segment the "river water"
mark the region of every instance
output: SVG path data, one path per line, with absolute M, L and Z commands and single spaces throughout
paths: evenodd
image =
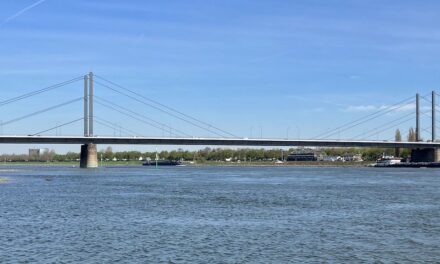
M 165 168 L 121 167 L 92 170 L 64 167 L 2 167 L 0 171 L 0 221 L 0 263 L 262 263 L 383 263 L 440 262 L 440 170 L 430 169 L 257 167 L 179 167 Z

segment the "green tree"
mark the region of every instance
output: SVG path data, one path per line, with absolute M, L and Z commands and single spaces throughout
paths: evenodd
M 413 128 L 411 127 L 409 130 L 408 134 L 408 138 L 407 138 L 409 142 L 415 142 L 416 140 L 416 134 Z
M 106 159 L 110 160 L 113 159 L 113 151 L 111 147 L 107 147 L 105 151 L 104 152 L 103 158 Z
M 395 141 L 397 142 L 401 142 L 402 139 L 401 134 L 399 129 L 397 129 L 395 133 Z M 395 148 L 395 155 L 396 157 L 400 157 L 401 153 L 401 152 L 400 148 Z

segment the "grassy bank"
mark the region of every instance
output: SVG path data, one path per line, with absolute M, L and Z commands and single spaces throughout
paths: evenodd
M 274 162 L 266 161 L 244 162 L 236 163 L 238 162 L 212 161 L 198 161 L 194 163 L 185 162 L 182 164 L 189 166 L 235 166 L 239 167 L 254 166 L 268 166 L 283 167 L 290 166 L 313 167 L 364 167 L 372 162 L 331 162 L 315 161 L 303 162 L 299 161 L 295 162 L 286 162 L 282 164 L 275 164 Z M 0 166 L 79 166 L 79 162 L 7 162 L 5 163 L 0 163 Z M 137 161 L 110 161 L 105 162 L 99 162 L 99 166 L 141 166 L 143 162 Z
M 67 162 L 6 162 L 0 163 L 0 166 L 79 166 L 79 161 L 72 161 Z M 128 165 L 126 166 L 133 165 L 140 165 L 143 163 L 139 161 L 117 161 L 115 162 L 104 162 L 103 161 L 102 166 L 117 166 Z M 101 162 L 99 162 L 100 167 L 101 166 Z
M 331 162 L 315 161 L 303 162 L 299 161 L 295 162 L 286 162 L 282 164 L 276 164 L 273 162 L 266 161 L 250 162 L 243 162 L 239 163 L 233 162 L 228 162 L 207 161 L 199 162 L 190 165 L 195 166 L 270 166 L 281 167 L 294 166 L 298 166 L 305 167 L 303 166 L 318 167 L 364 167 L 372 162 Z

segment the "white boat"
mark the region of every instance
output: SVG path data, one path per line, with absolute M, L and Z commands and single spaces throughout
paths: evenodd
M 396 165 L 401 163 L 401 159 L 393 156 L 386 156 L 385 154 L 381 157 L 383 158 L 378 159 L 375 164 L 372 165 L 375 167 L 384 167 L 389 166 Z

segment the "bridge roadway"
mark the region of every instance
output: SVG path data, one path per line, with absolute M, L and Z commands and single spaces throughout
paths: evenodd
M 211 146 L 235 146 L 288 147 L 295 147 L 299 146 L 308 147 L 369 147 L 392 148 L 440 148 L 440 142 L 405 142 L 383 141 L 338 140 L 301 140 L 279 139 L 243 138 L 202 138 L 198 137 L 188 138 L 158 137 L 118 137 L 96 136 L 91 137 L 77 136 L 0 136 L 0 144 L 89 144 L 87 143 L 110 145 L 118 144 L 127 145 L 188 145 Z

